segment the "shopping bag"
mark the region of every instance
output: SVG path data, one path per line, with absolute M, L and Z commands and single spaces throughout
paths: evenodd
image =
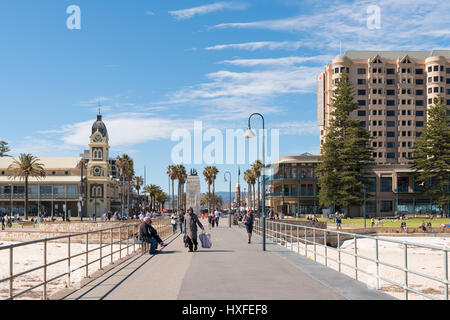
M 202 246 L 202 248 L 211 248 L 212 244 L 211 239 L 211 235 L 208 233 L 201 233 L 199 236 L 200 241 Z

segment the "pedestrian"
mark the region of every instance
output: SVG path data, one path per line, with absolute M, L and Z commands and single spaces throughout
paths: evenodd
M 210 228 L 212 228 L 210 227 L 214 228 L 215 222 L 215 216 L 214 211 L 211 211 L 210 216 L 209 214 L 210 220 L 209 218 Z
M 175 234 L 177 229 L 177 222 L 178 218 L 176 213 L 173 213 L 170 218 L 171 218 L 171 222 L 173 230 L 173 234 Z
M 214 222 L 215 222 L 217 228 L 219 225 L 220 212 L 218 208 L 217 207 L 215 213 L 214 211 L 215 218 Z
M 248 244 L 250 244 L 252 235 L 253 225 L 254 217 L 251 211 L 249 210 L 247 210 L 247 214 L 243 217 L 242 222 L 244 222 L 247 231 L 248 237 Z
M 0 214 L 1 226 L 2 230 L 5 230 L 5 218 L 3 214 Z
M 182 209 L 179 214 L 178 217 L 179 224 L 180 228 L 180 233 L 184 233 L 184 224 L 185 214 L 183 209 Z
M 371 227 L 374 227 L 375 225 L 375 220 L 373 216 L 371 219 Z
M 162 248 L 168 245 L 164 243 L 157 233 L 157 230 L 153 228 L 151 224 L 152 222 L 150 218 L 146 217 L 145 217 L 143 222 L 141 223 L 140 230 L 140 236 L 141 240 L 145 242 L 150 244 L 149 254 L 153 254 L 157 253 L 157 245 L 160 244 Z
M 197 230 L 198 230 L 197 226 L 201 228 L 204 232 L 204 228 L 197 216 L 193 211 L 192 207 L 190 208 L 189 208 L 185 217 L 184 224 L 185 222 L 185 240 L 188 245 L 189 249 L 189 253 L 190 252 L 196 251 L 198 247 L 197 234 Z

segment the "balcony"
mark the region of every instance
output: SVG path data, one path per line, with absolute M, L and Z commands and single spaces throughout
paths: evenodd
M 268 198 L 272 198 L 291 197 L 297 198 L 306 197 L 316 197 L 317 195 L 318 194 L 313 192 L 309 192 L 305 191 L 307 192 L 283 192 L 285 193 L 280 192 L 268 193 L 267 196 Z
M 310 174 L 311 175 L 276 175 L 266 176 L 266 181 L 273 181 L 290 180 L 294 180 L 298 181 L 305 180 L 316 180 L 316 178 L 314 175 Z

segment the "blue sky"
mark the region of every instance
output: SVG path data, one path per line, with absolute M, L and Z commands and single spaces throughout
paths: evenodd
M 418 50 L 449 49 L 450 24 L 449 19 L 450 3 L 445 1 L 419 1 L 415 0 L 343 1 L 248 0 L 244 1 L 164 1 L 48 0 L 30 1 L 17 0 L 0 2 L 0 27 L 2 38 L 0 53 L 0 103 L 2 114 L 0 137 L 10 143 L 12 156 L 24 152 L 40 156 L 76 156 L 87 148 L 90 127 L 96 116 L 98 101 L 102 104 L 102 112 L 109 131 L 112 157 L 126 152 L 135 159 L 136 173 L 141 175 L 147 166 L 147 183 L 159 184 L 167 190 L 166 168 L 171 162 L 171 150 L 177 144 L 169 139 L 174 129 L 181 128 L 192 129 L 194 120 L 202 120 L 204 128 L 231 129 L 245 129 L 248 115 L 254 112 L 263 112 L 268 128 L 280 129 L 280 156 L 319 151 L 319 137 L 316 123 L 316 75 L 338 54 L 341 41 L 343 50 Z M 70 30 L 66 27 L 67 9 L 72 4 L 81 8 L 81 30 Z M 367 28 L 368 9 L 371 4 L 380 7 L 380 29 Z M 226 169 L 232 171 L 235 185 L 237 165 L 217 165 L 221 173 L 217 183 L 217 190 L 228 190 L 221 176 Z M 185 165 L 189 169 L 194 166 L 200 173 L 204 165 Z M 259 120 L 255 119 L 254 126 L 260 127 Z

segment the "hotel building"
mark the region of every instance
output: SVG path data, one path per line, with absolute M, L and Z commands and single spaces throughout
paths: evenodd
M 32 216 L 45 211 L 49 216 L 59 215 L 76 216 L 100 216 L 107 210 L 121 210 L 121 190 L 114 159 L 109 158 L 109 138 L 106 126 L 102 120 L 102 116 L 98 115 L 92 127 L 90 138 L 89 149 L 78 157 L 62 158 L 39 158 L 39 162 L 43 164 L 47 176 L 40 179 L 29 177 L 29 214 Z M 24 181 L 19 179 L 12 179 L 9 167 L 13 162 L 13 157 L 2 157 L 0 161 L 0 212 L 7 214 L 24 214 L 25 191 Z
M 348 51 L 344 55 L 338 56 L 318 75 L 317 82 L 318 86 L 317 97 L 318 124 L 320 128 L 320 145 L 324 143 L 333 111 L 332 94 L 344 69 L 348 73 L 354 89 L 355 99 L 360 107 L 350 115 L 355 119 L 359 119 L 370 133 L 374 159 L 376 164 L 369 172 L 372 182 L 368 189 L 368 200 L 366 210 L 368 214 L 384 215 L 391 216 L 395 213 L 424 213 L 439 212 L 440 208 L 432 200 L 420 194 L 421 187 L 415 183 L 413 174 L 409 164 L 415 139 L 421 135 L 427 119 L 427 108 L 434 103 L 434 98 L 441 94 L 446 105 L 450 107 L 450 50 L 435 50 L 433 51 Z M 362 208 L 352 208 L 350 215 L 362 215 Z

